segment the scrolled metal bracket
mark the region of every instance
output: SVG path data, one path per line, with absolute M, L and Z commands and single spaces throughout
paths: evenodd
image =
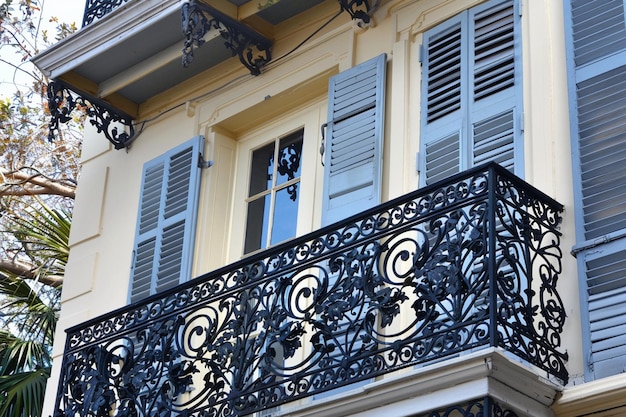
M 340 4 L 341 9 L 349 14 L 353 20 L 362 21 L 359 23 L 359 27 L 362 24 L 369 25 L 371 20 L 371 14 L 378 6 L 379 0 L 373 0 L 373 4 L 370 4 L 370 0 L 338 0 Z
M 248 27 L 222 13 L 210 6 L 194 1 L 182 5 L 182 29 L 186 38 L 184 43 L 182 63 L 184 67 L 189 66 L 194 59 L 194 46 L 199 48 L 204 42 L 204 36 L 212 29 L 218 30 L 224 39 L 224 45 L 231 50 L 233 56 L 237 55 L 241 63 L 255 76 L 261 74 L 261 68 L 270 62 L 272 42 Z
M 72 119 L 71 114 L 74 109 L 79 108 L 83 108 L 90 119 L 90 123 L 97 128 L 98 133 L 104 133 L 105 137 L 114 145 L 115 149 L 120 149 L 128 147 L 134 138 L 135 134 L 132 118 L 128 115 L 120 113 L 106 104 L 93 99 L 85 98 L 80 94 L 70 89 L 67 85 L 60 81 L 51 81 L 48 85 L 47 93 L 48 97 L 48 106 L 51 117 L 49 124 L 49 133 L 48 138 L 51 142 L 59 132 L 59 123 L 66 123 Z M 119 123 L 128 129 L 118 130 Z

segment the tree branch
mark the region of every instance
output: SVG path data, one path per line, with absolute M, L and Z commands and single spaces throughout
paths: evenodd
M 63 283 L 63 278 L 59 276 L 49 275 L 39 276 L 37 273 L 37 269 L 31 266 L 18 261 L 14 261 L 0 260 L 0 269 L 8 272 L 23 280 L 35 280 L 52 287 L 60 287 Z
M 12 181 L 0 185 L 0 195 L 7 195 L 20 196 L 32 194 L 44 195 L 43 194 L 57 195 L 74 199 L 75 197 L 75 187 L 65 185 L 55 180 L 46 177 L 42 174 L 38 172 L 34 174 L 27 173 L 20 170 L 10 171 L 0 169 L 0 175 L 6 180 Z M 13 187 L 20 187 L 24 190 L 12 190 Z M 28 188 L 27 185 L 33 185 L 40 188 Z

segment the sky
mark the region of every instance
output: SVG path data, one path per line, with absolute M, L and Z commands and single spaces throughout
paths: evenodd
M 54 37 L 55 31 L 55 25 L 49 22 L 50 17 L 54 16 L 58 18 L 60 22 L 64 22 L 68 23 L 75 22 L 80 29 L 86 0 L 38 0 L 39 5 L 42 9 L 42 27 L 47 29 L 50 37 Z M 19 55 L 12 53 L 11 48 L 5 46 L 0 49 L 0 97 L 5 97 L 10 96 L 15 89 L 14 83 L 19 85 L 28 83 L 30 78 L 15 71 L 13 67 L 2 62 L 4 60 L 19 63 L 20 59 Z M 27 71 L 30 64 L 26 63 L 20 65 Z M 19 12 L 15 14 L 19 16 Z

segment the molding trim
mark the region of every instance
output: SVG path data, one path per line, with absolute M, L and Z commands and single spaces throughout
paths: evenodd
M 134 36 L 144 28 L 155 24 L 166 16 L 173 14 L 180 14 L 180 0 L 143 0 L 130 2 L 120 8 L 120 12 L 114 11 L 109 15 L 82 28 L 62 41 L 55 44 L 32 59 L 33 63 L 48 77 L 54 79 L 78 67 L 104 51 Z
M 490 396 L 502 404 L 516 411 L 520 417 L 553 417 L 550 407 L 561 387 L 537 374 L 533 368 L 511 359 L 501 348 L 489 348 L 467 355 L 451 359 L 432 365 L 400 372 L 395 376 L 379 380 L 350 391 L 344 391 L 332 397 L 296 407 L 281 409 L 281 417 L 330 417 L 349 416 L 372 417 L 383 415 L 412 416 L 458 404 L 481 397 Z
M 585 416 L 591 414 L 599 416 L 605 415 L 601 412 L 611 410 L 606 415 L 621 415 L 616 409 L 622 409 L 622 413 L 626 412 L 626 374 L 621 374 L 574 386 L 565 388 L 556 401 L 552 408 L 559 417 L 570 417 Z

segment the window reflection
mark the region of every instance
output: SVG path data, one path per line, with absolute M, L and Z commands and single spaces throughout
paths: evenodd
M 247 201 L 247 214 L 244 253 L 249 253 L 283 241 L 295 236 L 296 232 L 298 203 L 299 203 L 299 184 L 300 180 L 303 134 L 303 128 L 296 132 L 276 140 L 254 151 L 252 155 L 249 194 Z

